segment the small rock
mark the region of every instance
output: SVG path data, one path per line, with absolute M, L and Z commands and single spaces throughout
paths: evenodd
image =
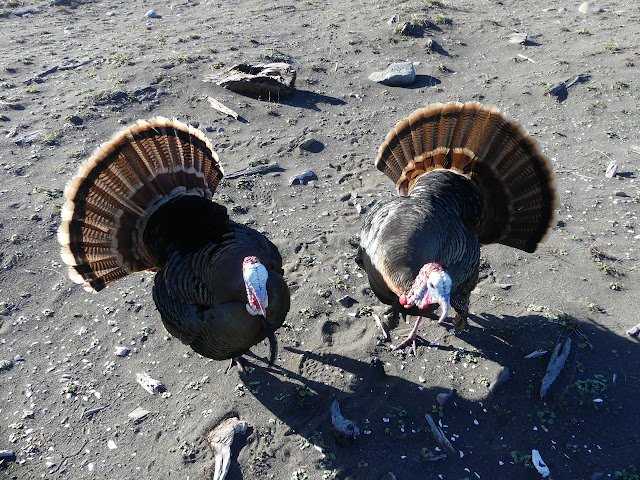
M 300 143 L 299 148 L 303 150 L 310 150 L 312 145 L 316 142 L 316 139 L 312 138 L 310 138 L 306 140 L 301 144 Z
M 631 196 L 622 191 L 617 191 L 619 192 L 615 192 L 615 196 L 626 198 L 630 197 Z
M 374 72 L 369 76 L 369 80 L 391 86 L 407 86 L 413 84 L 416 76 L 414 66 L 412 62 L 403 62 L 399 63 L 393 63 L 384 72 Z
M 436 399 L 439 405 L 442 406 L 449 400 L 455 391 L 456 390 L 452 389 L 447 393 L 441 393 L 436 396 Z
M 16 355 L 14 358 L 14 360 L 15 362 L 24 361 L 23 357 L 19 356 L 21 355 Z
M 510 43 L 525 44 L 527 41 L 527 34 L 525 33 L 518 32 L 511 34 L 509 41 Z
M 355 299 L 347 295 L 338 300 L 338 302 L 342 305 L 347 308 L 349 308 L 356 303 L 359 303 Z
M 606 170 L 605 175 L 608 178 L 612 178 L 617 174 L 618 166 L 617 162 L 615 160 L 611 160 Z
M 309 169 L 301 174 L 294 176 L 289 179 L 289 185 L 296 185 L 300 184 L 305 185 L 310 181 L 317 180 L 318 178 L 314 172 Z
M 150 412 L 140 407 L 138 407 L 128 414 L 128 418 L 136 423 L 142 421 Z
M 363 213 L 364 209 L 364 208 L 360 203 L 356 203 L 355 206 L 355 208 L 358 214 L 359 214 Z
M 22 16 L 26 14 L 33 13 L 33 10 L 26 8 L 28 9 L 26 9 L 19 10 L 13 13 L 17 16 Z
M 117 445 L 116 444 L 113 440 L 109 440 L 107 444 L 107 446 L 110 450 L 117 449 Z
M 147 12 L 146 15 L 148 18 L 159 18 L 159 17 L 158 13 L 154 10 L 151 10 Z
M 585 2 L 580 5 L 578 11 L 585 14 L 590 13 L 595 13 L 600 12 L 603 10 L 593 2 L 588 1 L 590 2 Z
M 126 347 L 122 346 L 116 346 L 115 349 L 115 355 L 121 357 L 125 357 L 130 353 L 130 349 Z

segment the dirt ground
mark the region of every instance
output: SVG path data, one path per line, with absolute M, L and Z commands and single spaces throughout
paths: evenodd
M 331 1 L 79 1 L 36 2 L 5 0 L 0 2 L 0 448 L 16 453 L 2 460 L 1 475 L 11 479 L 201 479 L 212 455 L 203 435 L 223 418 L 235 414 L 250 424 L 246 436 L 236 435 L 228 479 L 537 479 L 529 457 L 536 448 L 556 479 L 637 479 L 640 468 L 640 363 L 638 341 L 624 332 L 638 323 L 640 163 L 640 8 L 636 2 L 601 1 L 601 12 L 579 13 L 579 1 L 530 2 L 525 0 Z M 173 117 L 206 130 L 228 173 L 264 163 L 277 163 L 280 168 L 263 175 L 227 180 L 218 193 L 236 220 L 265 232 L 281 251 L 293 302 L 286 324 L 277 332 L 280 348 L 276 366 L 266 369 L 267 345 L 255 346 L 246 375 L 195 354 L 165 332 L 151 297 L 151 274 L 136 274 L 92 295 L 70 281 L 61 262 L 56 236 L 64 186 L 84 159 L 121 127 L 155 115 Z M 559 198 L 557 225 L 534 255 L 501 246 L 485 246 L 480 283 L 472 298 L 469 328 L 458 336 L 434 322 L 423 323 L 416 353 L 389 349 L 410 326 L 401 323 L 386 342 L 370 314 L 379 304 L 354 261 L 357 234 L 371 202 L 392 195 L 395 187 L 373 167 L 377 148 L 397 121 L 426 104 L 453 100 L 489 103 L 523 124 L 553 161 Z M 202 80 L 238 62 L 287 61 L 297 70 L 296 91 L 288 98 L 250 98 Z M 369 82 L 368 75 L 404 59 L 416 62 L 416 84 L 403 89 Z M 538 392 L 553 348 L 571 339 L 567 364 L 543 401 Z M 332 433 L 330 405 L 336 398 L 344 416 L 357 422 L 361 433 L 350 445 L 339 446 Z M 424 414 L 439 420 L 457 452 L 442 460 Z M 142 371 L 165 384 L 165 395 L 149 395 L 134 379 Z M 544 95 L 549 86 L 584 74 L 561 98 Z M 209 107 L 207 94 L 240 113 L 241 120 L 225 117 Z M 318 179 L 305 185 L 289 185 L 289 178 L 311 169 Z M 151 412 L 136 424 L 127 417 L 137 406 Z M 453 397 L 440 408 L 435 396 L 454 388 Z M 512 33 L 527 33 L 525 44 L 510 43 Z M 511 372 L 508 380 L 492 390 L 505 367 Z M 298 146 L 312 137 L 318 142 L 310 152 Z M 113 354 L 116 346 L 131 348 L 126 358 Z M 604 170 L 617 161 L 617 174 L 609 179 Z M 524 358 L 539 349 L 548 352 L 536 358 Z

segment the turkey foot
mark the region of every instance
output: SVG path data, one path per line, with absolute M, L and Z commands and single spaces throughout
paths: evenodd
M 411 332 L 407 335 L 401 335 L 401 337 L 406 337 L 406 339 L 399 345 L 397 347 L 393 347 L 393 350 L 398 350 L 404 348 L 409 345 L 412 344 L 414 355 L 417 353 L 415 339 L 420 324 L 423 316 L 419 316 Z
M 243 364 L 245 359 L 241 356 L 238 357 L 235 357 L 231 359 L 229 364 L 225 372 L 225 376 L 228 373 L 231 368 L 235 365 L 237 368 L 239 373 L 245 373 L 245 369 Z
M 467 324 L 467 320 L 466 316 L 463 316 L 459 314 L 457 315 L 456 315 L 452 322 L 454 327 L 455 333 L 458 334 L 462 332 L 466 329 Z

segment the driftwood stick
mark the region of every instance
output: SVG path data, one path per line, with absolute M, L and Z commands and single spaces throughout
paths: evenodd
M 224 178 L 229 179 L 237 178 L 242 176 L 246 176 L 256 174 L 262 174 L 270 171 L 280 169 L 278 163 L 272 163 L 274 164 L 261 165 L 257 167 L 248 169 L 244 169 L 230 174 L 225 174 Z

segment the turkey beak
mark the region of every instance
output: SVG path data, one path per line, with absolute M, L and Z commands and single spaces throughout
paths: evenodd
M 439 318 L 438 323 L 443 323 L 447 316 L 450 308 L 450 302 L 449 295 L 445 295 L 447 296 L 440 296 L 436 297 L 439 305 L 441 309 L 441 314 Z

